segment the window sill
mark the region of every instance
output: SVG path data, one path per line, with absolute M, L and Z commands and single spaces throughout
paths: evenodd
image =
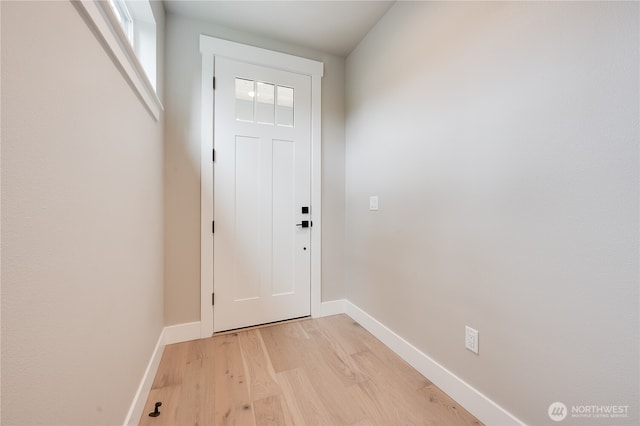
M 123 75 L 135 90 L 137 95 L 152 115 L 157 122 L 163 107 L 153 86 L 150 82 L 144 70 L 112 11 L 107 3 L 93 0 L 71 0 L 73 4 L 85 19 L 87 23 L 95 33 Z

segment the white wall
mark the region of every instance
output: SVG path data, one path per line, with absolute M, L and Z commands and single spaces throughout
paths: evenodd
M 335 56 L 198 21 L 173 14 L 167 14 L 166 78 L 165 203 L 165 323 L 169 325 L 200 320 L 200 93 L 201 55 L 199 51 L 199 35 L 203 34 L 321 61 L 326 65 L 322 83 L 322 160 L 323 210 L 322 297 L 324 301 L 344 298 L 343 275 L 344 220 L 344 59 Z
M 638 3 L 484 3 L 398 2 L 347 59 L 346 268 L 347 298 L 528 424 L 550 424 L 546 408 L 555 401 L 578 405 L 630 405 L 628 419 L 566 419 L 562 424 L 638 424 L 639 332 L 638 251 L 638 188 L 639 46 Z M 480 331 L 480 356 L 464 350 L 463 342 L 465 324 Z M 368 211 L 369 195 L 379 195 L 380 211 Z
M 154 121 L 70 1 L 46 2 L 2 2 L 2 80 L 2 199 L 2 425 L 115 425 L 123 422 L 163 326 L 163 124 Z M 163 16 L 159 16 L 158 28 L 161 36 Z

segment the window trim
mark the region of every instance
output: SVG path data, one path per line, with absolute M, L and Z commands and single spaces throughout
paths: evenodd
M 126 36 L 129 41 L 131 45 L 134 45 L 133 19 L 129 10 L 124 0 L 108 0 L 110 5 L 115 13 L 117 19 L 124 31 Z
M 95 0 L 70 0 L 76 8 L 84 17 L 87 23 L 97 36 L 118 68 L 157 122 L 164 108 L 155 90 L 142 66 L 109 3 Z

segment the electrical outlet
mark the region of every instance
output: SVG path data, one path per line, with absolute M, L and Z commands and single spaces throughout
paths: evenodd
M 465 348 L 475 353 L 475 354 L 479 354 L 479 336 L 478 331 L 468 326 L 465 326 Z

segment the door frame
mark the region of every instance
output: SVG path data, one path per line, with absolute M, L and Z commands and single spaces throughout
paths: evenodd
M 321 82 L 324 66 L 322 62 L 242 44 L 208 36 L 200 35 L 200 51 L 202 56 L 201 93 L 201 307 L 200 334 L 202 338 L 210 337 L 213 332 L 213 315 L 212 296 L 214 287 L 213 278 L 214 242 L 212 228 L 214 217 L 214 164 L 213 160 L 214 138 L 214 98 L 213 81 L 215 57 L 221 57 L 310 76 L 311 82 L 311 217 L 314 223 L 310 229 L 311 267 L 311 316 L 320 316 L 321 292 L 321 210 Z

